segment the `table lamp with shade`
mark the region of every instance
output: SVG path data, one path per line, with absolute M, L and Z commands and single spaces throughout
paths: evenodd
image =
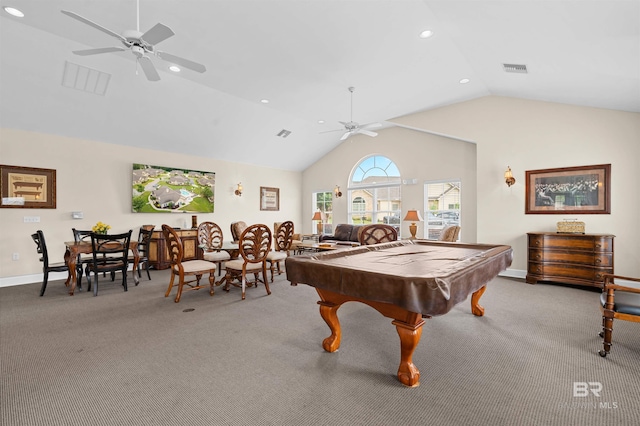
M 406 215 L 404 219 L 402 220 L 412 222 L 409 228 L 411 235 L 410 239 L 416 239 L 416 237 L 417 227 L 416 222 L 424 221 L 423 220 L 420 214 L 417 210 L 408 210 Z
M 317 226 L 317 234 L 322 234 L 324 215 L 320 210 L 317 210 L 314 214 L 312 218 L 312 221 L 318 221 Z

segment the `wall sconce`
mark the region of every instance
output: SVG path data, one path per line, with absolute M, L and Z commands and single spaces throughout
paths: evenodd
M 322 234 L 323 227 L 323 223 L 325 216 L 320 210 L 317 210 L 314 214 L 312 218 L 312 221 L 318 221 L 317 226 L 317 234 Z
M 234 193 L 238 196 L 242 196 L 243 187 L 242 187 L 241 183 L 238 183 L 237 186 L 237 188 Z
M 334 192 L 335 198 L 340 198 L 342 195 L 342 191 L 341 193 L 340 188 L 337 184 L 335 188 L 334 187 Z
M 406 215 L 404 219 L 402 220 L 412 222 L 409 228 L 411 235 L 410 239 L 416 239 L 417 226 L 415 222 L 419 222 L 423 220 L 420 214 L 417 210 L 408 210 Z
M 504 174 L 505 181 L 506 183 L 509 187 L 515 184 L 516 180 L 513 176 L 510 168 L 508 165 L 508 167 Z

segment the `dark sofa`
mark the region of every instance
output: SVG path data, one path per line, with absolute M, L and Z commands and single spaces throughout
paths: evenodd
M 350 245 L 359 244 L 358 236 L 359 232 L 363 225 L 339 224 L 335 227 L 333 235 L 326 235 L 324 234 L 319 237 L 319 242 L 342 244 L 348 244 Z

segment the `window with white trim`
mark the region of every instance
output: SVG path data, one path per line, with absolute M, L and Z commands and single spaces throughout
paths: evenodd
M 350 177 L 348 192 L 350 201 L 348 210 L 349 218 L 349 223 L 356 224 L 387 223 L 394 226 L 400 233 L 401 213 L 401 181 L 399 169 L 392 160 L 384 156 L 378 155 L 373 155 L 365 158 L 356 165 Z
M 460 226 L 461 198 L 461 182 L 458 180 L 448 180 L 444 181 L 429 181 L 424 183 L 424 197 L 425 203 L 423 215 L 424 225 L 424 233 L 423 238 L 437 240 L 445 227 L 452 225 Z

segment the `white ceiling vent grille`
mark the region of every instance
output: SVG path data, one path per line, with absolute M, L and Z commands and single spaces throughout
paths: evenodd
M 111 75 L 103 72 L 80 65 L 66 61 L 63 75 L 62 84 L 65 87 L 71 88 L 95 94 L 104 96 L 106 92 L 110 79 Z
M 527 66 L 523 64 L 503 64 L 503 67 L 505 72 L 516 73 L 528 73 L 527 68 Z
M 285 138 L 289 136 L 291 133 L 292 132 L 285 129 L 282 129 L 277 135 L 277 136 Z

